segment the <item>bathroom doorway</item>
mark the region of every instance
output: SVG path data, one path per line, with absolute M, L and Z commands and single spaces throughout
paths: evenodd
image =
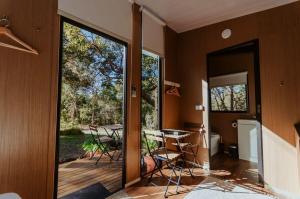
M 259 55 L 259 40 L 255 40 L 207 54 L 207 69 L 209 112 L 209 151 L 210 167 L 216 174 L 234 181 L 239 181 L 256 183 L 263 182 L 262 136 L 261 129 L 261 99 L 260 78 Z

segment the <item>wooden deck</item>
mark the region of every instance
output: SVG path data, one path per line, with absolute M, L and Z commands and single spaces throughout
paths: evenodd
M 108 191 L 112 193 L 116 191 L 122 187 L 122 160 L 110 162 L 107 157 L 103 157 L 96 166 L 95 164 L 96 160 L 83 159 L 79 159 L 71 162 L 59 165 L 58 184 L 58 198 L 65 196 L 97 183 L 101 183 Z

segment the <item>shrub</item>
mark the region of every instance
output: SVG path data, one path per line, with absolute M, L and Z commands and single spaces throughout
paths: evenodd
M 86 152 L 94 152 L 99 149 L 102 151 L 108 150 L 109 149 L 107 145 L 105 144 L 99 148 L 99 146 L 91 139 L 86 139 L 82 145 L 82 149 Z
M 64 136 L 73 135 L 83 135 L 83 133 L 80 129 L 76 128 L 72 128 L 70 129 L 62 130 L 60 131 L 60 135 L 66 135 Z
M 92 141 L 91 139 L 87 139 L 82 145 L 82 149 L 86 152 L 95 152 L 98 148 L 97 144 Z

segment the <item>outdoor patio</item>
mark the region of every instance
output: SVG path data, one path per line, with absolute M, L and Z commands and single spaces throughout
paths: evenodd
M 95 162 L 97 157 L 95 157 L 91 160 L 86 158 L 82 159 L 78 159 L 74 161 L 62 164 L 59 165 L 58 195 L 58 198 L 70 198 L 67 196 L 71 196 L 78 193 L 84 189 L 87 189 L 96 185 L 101 187 L 108 195 L 118 190 L 122 187 L 122 181 L 119 179 L 122 179 L 122 157 L 117 161 L 110 161 L 109 157 L 103 156 L 96 166 Z

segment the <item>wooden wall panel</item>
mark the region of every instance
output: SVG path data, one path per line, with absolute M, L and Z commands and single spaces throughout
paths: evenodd
M 52 106 L 56 101 L 54 93 L 56 89 L 57 83 L 55 80 L 57 65 L 57 50 L 58 36 L 57 38 L 58 27 L 56 23 L 56 7 L 57 1 L 47 0 L 30 0 L 26 1 L 18 0 L 14 1 L 6 0 L 0 1 L 0 11 L 1 15 L 8 15 L 11 21 L 11 28 L 15 34 L 38 50 L 41 55 L 33 55 L 1 47 L 0 52 L 0 153 L 1 160 L 0 165 L 0 193 L 7 192 L 15 192 L 21 195 L 22 199 L 32 199 L 51 198 L 53 191 L 54 155 L 54 143 L 50 143 L 49 138 L 55 136 L 54 119 L 56 110 L 56 106 Z M 51 142 L 55 140 L 51 138 Z
M 266 135 L 269 133 L 276 136 L 265 136 L 269 139 L 264 140 L 264 160 L 270 164 L 264 164 L 265 176 L 265 180 L 272 186 L 284 189 L 293 192 L 299 192 L 300 188 L 300 180 L 295 175 L 298 171 L 296 170 L 297 166 L 295 161 L 291 162 L 292 166 L 287 166 L 289 161 L 297 158 L 294 151 L 295 147 L 295 132 L 292 125 L 300 119 L 299 98 L 297 100 L 297 94 L 299 97 L 299 58 L 300 47 L 299 43 L 300 21 L 300 2 L 296 2 L 288 5 L 212 25 L 180 34 L 179 37 L 179 46 L 178 61 L 180 69 L 180 77 L 183 87 L 183 95 L 181 100 L 180 109 L 181 123 L 186 122 L 201 122 L 202 119 L 199 113 L 193 109 L 195 103 L 201 99 L 201 81 L 206 79 L 206 54 L 210 52 L 218 50 L 241 43 L 255 39 L 259 39 L 260 49 L 261 80 L 262 88 L 262 117 L 264 129 L 263 134 Z M 220 33 L 226 28 L 232 29 L 232 37 L 226 40 L 222 39 Z M 283 155 L 274 154 L 279 148 L 284 151 Z M 275 163 L 278 171 L 270 172 Z M 290 170 L 284 176 L 284 170 Z M 283 86 L 279 85 L 283 82 Z
M 136 180 L 140 177 L 140 153 L 141 121 L 140 116 L 141 94 L 141 64 L 142 42 L 142 15 L 137 4 L 133 4 L 132 7 L 132 21 L 132 43 L 129 49 L 131 49 L 129 66 L 128 73 L 128 80 L 127 84 L 128 88 L 127 99 L 128 106 L 127 121 L 128 126 L 127 137 L 126 167 L 126 182 L 129 183 Z M 132 86 L 136 88 L 136 97 L 131 97 L 131 90 Z
M 202 39 L 204 36 L 204 32 L 200 30 L 196 30 L 195 32 L 190 32 L 186 34 L 190 36 L 185 37 L 179 34 L 178 53 L 177 55 L 179 71 L 178 69 L 179 76 L 179 80 L 181 83 L 181 88 L 180 109 L 180 124 L 183 129 L 185 122 L 194 123 L 201 123 L 204 119 L 204 114 L 208 114 L 208 110 L 204 111 L 204 113 L 195 110 L 195 104 L 203 104 L 203 97 L 206 93 L 202 93 L 202 88 L 206 86 L 206 60 L 200 58 L 206 57 L 205 48 L 205 44 Z M 198 162 L 202 164 L 209 161 L 208 150 L 208 146 L 203 145 L 203 138 L 199 138 L 198 136 L 193 139 L 195 142 L 204 148 L 200 148 L 198 155 Z M 207 126 L 205 126 L 206 131 L 208 131 Z M 207 140 L 207 133 L 206 138 Z
M 165 80 L 180 83 L 179 81 L 179 77 L 177 63 L 177 46 L 178 34 L 170 28 L 169 27 L 165 27 L 165 47 L 164 78 Z M 175 129 L 180 127 L 179 118 L 179 109 L 180 97 L 165 94 L 165 91 L 170 88 L 168 87 L 170 86 L 163 86 L 163 102 L 162 106 L 163 110 L 163 128 L 175 128 Z

